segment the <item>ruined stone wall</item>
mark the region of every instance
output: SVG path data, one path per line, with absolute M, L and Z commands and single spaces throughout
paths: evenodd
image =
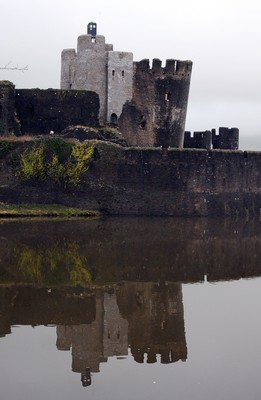
M 14 170 L 10 170 L 10 163 L 6 165 L 2 162 L 0 173 L 2 185 L 0 189 L 0 201 L 21 202 L 59 203 L 99 210 L 113 215 L 157 215 L 180 216 L 205 216 L 209 215 L 224 216 L 242 216 L 261 215 L 261 153 L 236 151 L 206 150 L 175 150 L 163 151 L 156 149 L 137 149 L 133 148 L 125 149 L 116 145 L 101 143 L 97 143 L 92 162 L 80 187 L 64 189 L 47 183 L 37 183 L 32 184 L 20 181 Z
M 146 146 L 183 147 L 185 123 L 192 66 L 191 61 L 167 60 L 164 69 L 160 60 L 154 59 L 151 69 L 149 64 L 149 60 L 144 60 L 134 63 L 133 94 L 132 101 L 128 103 L 124 106 L 122 115 L 119 122 L 120 129 L 124 134 L 130 145 Z
M 186 148 L 212 149 L 212 132 L 210 131 L 197 131 L 192 133 L 188 131 L 185 131 L 184 139 L 184 143 L 183 147 Z
M 212 136 L 213 148 L 216 149 L 228 149 L 237 150 L 239 147 L 239 132 L 238 128 L 232 128 L 230 129 L 226 127 L 220 127 L 218 133 L 216 133 L 215 129 L 212 129 Z
M 239 132 L 238 128 L 232 128 L 230 129 L 226 127 L 220 127 L 217 134 L 215 128 L 210 131 L 199 131 L 192 133 L 188 131 L 185 132 L 184 141 L 184 148 L 192 148 L 219 149 L 223 149 L 238 150 L 239 146 Z
M 97 94 L 93 92 L 83 91 L 74 91 L 47 89 L 49 90 L 31 89 L 17 89 L 15 92 L 15 105 L 18 117 L 21 124 L 21 134 L 47 134 L 51 131 L 59 134 L 62 130 L 71 125 L 79 125 L 98 126 L 99 110 L 99 99 Z
M 20 132 L 20 126 L 19 122 L 17 118 L 15 107 L 15 88 L 14 84 L 8 81 L 0 81 L 0 135 L 19 134 Z

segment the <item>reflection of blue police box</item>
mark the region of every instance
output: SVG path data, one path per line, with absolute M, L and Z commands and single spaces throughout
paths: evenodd
M 93 37 L 96 37 L 97 31 L 97 24 L 93 22 L 89 22 L 91 23 L 88 23 L 87 28 L 87 33 Z

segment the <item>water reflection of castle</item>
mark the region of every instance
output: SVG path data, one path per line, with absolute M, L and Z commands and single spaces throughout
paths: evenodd
M 176 282 L 202 282 L 205 275 L 208 281 L 228 280 L 261 276 L 261 225 L 259 220 L 171 219 L 115 219 L 80 221 L 54 221 L 1 223 L 0 231 L 0 337 L 10 333 L 12 325 L 57 325 L 57 348 L 72 351 L 72 370 L 82 373 L 83 385 L 90 383 L 91 372 L 99 371 L 100 362 L 104 362 L 112 355 L 125 355 L 129 349 L 136 362 L 153 362 L 157 360 L 165 363 L 187 359 L 181 286 L 177 283 L 162 284 L 142 283 L 155 281 Z M 69 284 L 68 275 L 78 270 L 73 268 L 73 260 L 76 267 L 86 268 L 89 272 L 93 283 L 90 287 Z M 109 293 L 93 287 L 111 281 L 116 289 Z M 124 286 L 117 283 L 124 281 Z
M 161 285 L 150 283 L 128 283 L 112 294 L 99 292 L 96 296 L 96 313 L 94 321 L 89 324 L 75 325 L 57 325 L 57 349 L 62 350 L 72 350 L 72 370 L 82 374 L 82 380 L 84 385 L 90 384 L 90 372 L 98 372 L 100 363 L 106 362 L 109 356 L 127 356 L 129 346 L 132 354 L 137 362 L 155 363 L 159 354 L 161 363 L 169 363 L 187 359 L 187 351 L 184 326 L 184 320 L 181 285 L 174 283 Z

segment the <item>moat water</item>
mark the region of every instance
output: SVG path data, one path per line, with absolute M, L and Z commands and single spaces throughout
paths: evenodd
M 167 399 L 259 400 L 261 393 L 260 369 L 261 365 L 261 222 L 257 220 L 239 220 L 144 218 L 110 218 L 102 220 L 78 220 L 0 221 L 0 376 L 1 398 L 6 400 L 87 399 Z

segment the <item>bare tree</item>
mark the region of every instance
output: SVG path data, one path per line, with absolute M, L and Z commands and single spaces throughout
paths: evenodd
M 5 66 L 1 67 L 0 65 L 0 70 L 15 70 L 19 71 L 23 73 L 28 70 L 28 66 L 21 67 L 17 65 L 18 66 L 12 66 L 10 61 L 9 64 L 8 62 Z

